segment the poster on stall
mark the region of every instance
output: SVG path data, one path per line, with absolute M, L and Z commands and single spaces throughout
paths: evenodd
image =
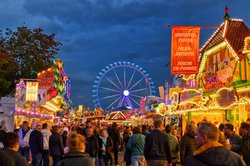
M 47 90 L 48 89 L 38 89 L 38 104 L 41 105 L 45 105 L 46 104 Z
M 26 101 L 30 101 L 35 102 L 38 100 L 38 82 L 26 82 Z
M 172 34 L 171 55 L 171 74 L 197 74 L 198 72 L 198 65 L 199 45 L 199 41 L 200 29 L 199 27 L 181 26 L 173 26 L 172 29 Z

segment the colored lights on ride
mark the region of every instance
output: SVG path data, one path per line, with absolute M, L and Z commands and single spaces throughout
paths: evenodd
M 250 43 L 249 45 L 250 41 L 250 37 L 246 37 L 244 41 L 244 48 L 242 53 L 245 54 L 249 53 L 250 51 Z
M 16 83 L 16 87 L 15 100 L 16 102 L 22 99 L 23 99 L 23 95 L 22 91 L 26 91 L 26 85 L 24 81 L 23 80 L 19 80 L 21 81 L 17 84 Z
M 60 95 L 65 99 L 66 103 L 70 103 L 70 93 L 71 79 L 67 77 L 65 70 L 63 68 L 63 64 L 62 60 L 58 59 L 60 60 L 54 60 L 53 62 L 53 66 L 45 71 L 38 73 L 38 77 L 42 76 L 43 74 L 47 74 L 51 73 L 52 75 L 52 80 L 49 82 L 51 82 L 53 87 L 57 89 L 59 95 Z M 43 79 L 42 77 L 41 79 Z
M 236 91 L 236 89 L 232 88 L 227 88 L 226 87 L 219 89 L 216 93 L 212 100 L 212 98 L 208 96 L 204 97 L 200 100 L 196 101 L 190 101 L 192 100 L 188 99 L 185 101 L 180 102 L 180 104 L 177 100 L 174 105 L 174 102 L 171 109 L 178 110 L 178 113 L 183 113 L 197 111 L 208 111 L 212 109 L 226 109 L 230 108 L 234 106 L 241 105 L 250 104 L 250 88 L 241 89 Z M 227 93 L 231 93 L 230 97 L 227 99 L 225 99 L 227 95 L 225 94 Z M 191 104 L 192 108 L 188 106 Z M 174 107 L 175 104 L 175 109 Z
M 53 117 L 53 115 L 48 114 L 44 114 L 37 112 L 30 111 L 17 109 L 16 108 L 15 113 L 16 115 L 29 116 L 27 117 L 35 118 L 48 119 L 52 119 Z

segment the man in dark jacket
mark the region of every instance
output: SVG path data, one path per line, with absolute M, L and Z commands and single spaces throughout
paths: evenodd
M 229 150 L 224 146 L 218 142 L 219 138 L 219 132 L 218 128 L 214 125 L 210 123 L 204 122 L 203 122 L 199 124 L 199 125 L 197 133 L 196 141 L 199 148 L 197 151 L 195 151 L 193 155 L 188 157 L 187 158 L 185 162 L 185 166 L 207 166 L 212 165 L 217 166 L 221 165 L 226 166 L 245 166 L 244 162 L 239 155 Z
M 90 156 L 91 157 L 95 159 L 98 155 L 99 145 L 98 146 L 98 141 L 95 135 L 94 136 L 94 132 L 92 128 L 87 128 L 86 131 L 86 148 L 85 152 L 89 154 Z
M 56 165 L 60 160 L 61 162 L 62 157 L 64 153 L 64 150 L 62 138 L 60 134 L 59 135 L 60 129 L 58 126 L 53 126 L 53 130 L 52 134 L 49 139 L 49 147 L 50 155 L 52 156 L 53 162 L 53 166 L 57 166 Z
M 250 166 L 250 123 L 248 122 L 242 122 L 241 125 L 240 130 L 240 134 L 242 137 L 241 149 L 241 153 L 243 157 L 243 160 L 246 162 L 247 166 Z
M 118 150 L 121 143 L 120 134 L 117 123 L 115 122 L 113 122 L 112 127 L 111 127 L 109 131 L 108 129 L 108 133 L 111 138 L 113 142 L 114 147 L 113 151 L 114 149 L 114 161 L 115 165 L 118 165 Z
M 171 163 L 172 162 L 171 157 L 171 152 L 169 143 L 169 139 L 167 135 L 166 134 L 162 132 L 164 128 L 164 122 L 160 119 L 161 120 L 156 120 L 154 121 L 154 125 L 155 129 L 149 134 L 146 137 L 144 149 L 144 155 L 147 161 L 148 165 L 149 166 L 166 166 L 166 165 Z
M 43 144 L 43 136 L 41 132 L 42 128 L 42 126 L 41 125 L 37 125 L 35 129 L 35 130 L 32 131 L 30 135 L 29 142 L 30 147 L 32 156 L 32 161 L 31 165 L 34 166 L 40 166 L 42 163 Z
M 92 125 L 91 121 L 89 120 L 87 120 L 85 124 L 85 128 L 83 128 L 83 133 L 82 131 L 84 137 L 85 135 L 85 138 L 87 133 L 86 132 L 87 128 L 90 128 Z
M 26 158 L 24 158 L 19 152 L 18 154 L 19 144 L 19 138 L 17 134 L 13 132 L 8 132 L 10 133 L 6 133 L 3 138 L 3 143 L 5 148 L 4 151 L 11 155 L 14 158 L 15 162 L 15 166 L 28 166 L 28 164 Z M 0 155 L 1 156 L 0 158 L 4 158 L 5 157 Z M 6 166 L 8 166 L 7 164 Z
M 0 127 L 0 148 L 3 148 L 2 138 L 3 140 L 3 138 L 6 133 L 4 130 L 1 130 L 1 125 Z
M 14 158 L 10 155 L 12 154 L 10 154 L 3 149 L 0 149 L 0 157 L 1 155 L 0 160 L 0 165 L 3 166 L 16 166 Z
M 124 160 L 126 162 L 126 166 L 130 166 L 132 163 L 131 159 L 131 155 L 130 151 L 127 147 L 126 145 L 127 145 L 129 138 L 130 137 L 132 133 L 131 128 L 130 126 L 126 126 L 126 128 L 124 132 L 123 133 L 123 139 L 122 143 L 125 147 Z
M 85 135 L 84 130 L 84 124 L 80 124 L 77 132 L 82 135 Z
M 241 136 L 235 133 L 234 130 L 234 126 L 232 124 L 228 123 L 229 124 L 225 124 L 224 131 L 224 132 L 226 139 L 230 140 L 229 141 L 229 144 L 226 145 L 230 150 L 234 152 L 239 154 L 240 156 L 240 150 L 241 140 Z

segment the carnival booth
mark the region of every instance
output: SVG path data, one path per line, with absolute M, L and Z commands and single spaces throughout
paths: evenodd
M 60 111 L 66 111 L 70 103 L 70 80 L 67 76 L 63 68 L 62 60 L 54 60 L 52 67 L 39 73 L 37 79 L 21 79 L 19 83 L 16 86 L 15 105 L 15 109 L 14 124 L 17 129 L 24 120 L 29 122 L 34 125 L 39 122 L 46 122 L 53 123 L 54 118 L 58 113 Z
M 0 122 L 5 121 L 5 125 L 7 129 L 7 131 L 13 131 L 14 129 L 13 121 L 14 119 L 15 102 L 15 98 L 13 97 L 4 97 L 0 98 Z
M 110 124 L 114 122 L 115 122 L 119 124 L 123 124 L 126 120 L 126 118 L 124 114 L 120 111 L 113 111 L 115 112 L 111 112 L 108 117 L 108 121 Z
M 221 24 L 211 37 L 200 50 L 200 55 L 199 59 L 200 63 L 199 67 L 199 71 L 197 75 L 182 75 L 181 78 L 183 86 L 180 85 L 169 92 L 172 100 L 172 109 L 174 110 L 174 114 L 181 114 L 185 116 L 186 121 L 190 121 L 192 120 L 196 122 L 202 121 L 203 119 L 214 123 L 215 124 L 222 123 L 226 120 L 238 127 L 240 123 L 250 117 L 250 47 L 250 30 L 246 25 L 242 19 L 231 19 L 226 11 L 225 21 Z

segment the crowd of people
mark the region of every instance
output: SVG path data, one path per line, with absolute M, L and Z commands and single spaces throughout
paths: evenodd
M 99 166 L 120 165 L 119 158 L 123 153 L 123 159 L 126 166 L 142 166 L 146 165 L 151 166 L 165 166 L 169 165 L 198 166 L 221 165 L 230 166 L 250 166 L 250 120 L 241 123 L 238 135 L 233 125 L 228 122 L 218 125 L 213 124 L 204 120 L 197 124 L 192 121 L 186 125 L 185 133 L 180 133 L 178 129 L 170 125 L 165 125 L 163 120 L 159 119 L 154 121 L 154 126 L 143 125 L 141 126 L 119 126 L 115 121 L 112 125 L 94 124 L 89 121 L 83 124 L 75 125 L 70 126 L 66 124 L 50 126 L 46 123 L 42 124 L 36 124 L 35 128 L 31 129 L 27 121 L 23 122 L 20 129 L 13 132 L 7 132 L 4 122 L 1 123 L 0 130 L 0 141 L 2 144 L 0 150 L 0 166 L 28 166 L 29 162 L 33 166 L 50 166 L 53 162 L 53 166 Z

